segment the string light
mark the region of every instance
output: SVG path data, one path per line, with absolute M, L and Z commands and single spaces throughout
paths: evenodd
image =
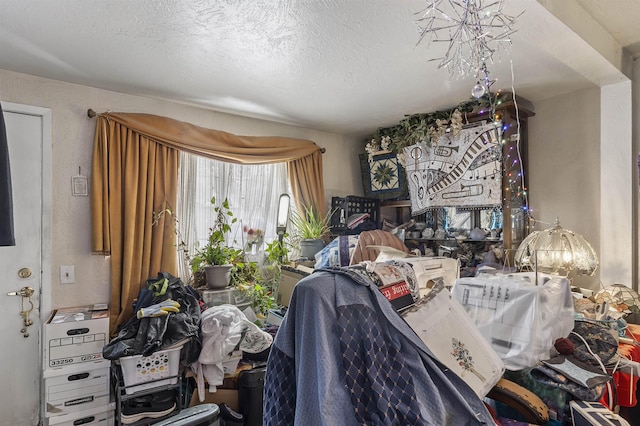
M 489 105 L 488 110 L 482 109 L 479 114 L 489 113 L 497 128 L 504 134 L 513 125 L 500 122 L 502 117 L 496 114 L 496 106 L 501 105 L 503 101 L 500 96 L 491 93 L 491 87 L 497 81 L 491 78 L 487 65 L 499 59 L 501 49 L 508 53 L 511 46 L 511 37 L 516 31 L 513 26 L 520 15 L 510 16 L 503 13 L 503 7 L 507 0 L 425 0 L 427 6 L 417 14 L 422 16 L 414 21 L 418 26 L 420 35 L 417 45 L 426 40 L 428 44 L 439 43 L 446 45 L 443 56 L 429 59 L 438 62 L 438 68 L 447 68 L 450 78 L 454 76 L 463 77 L 473 75 L 476 82 L 471 91 L 472 97 L 488 99 Z M 514 211 L 521 212 L 525 220 L 532 221 L 531 210 L 528 206 L 528 196 L 525 185 L 524 165 L 522 160 L 519 110 L 514 87 L 513 63 L 511 60 L 511 92 L 516 114 L 516 123 L 514 146 L 509 146 L 508 153 L 503 160 L 503 166 L 507 172 L 505 191 L 503 202 L 510 201 L 513 196 L 522 197 L 523 206 Z M 509 145 L 506 137 L 499 140 L 502 145 Z M 514 173 L 518 175 L 512 178 L 512 168 Z M 509 155 L 514 150 L 514 157 Z

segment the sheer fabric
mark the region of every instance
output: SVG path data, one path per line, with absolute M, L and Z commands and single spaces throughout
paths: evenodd
M 205 244 L 209 229 L 214 222 L 214 213 L 211 198 L 216 197 L 216 205 L 220 205 L 224 198 L 228 198 L 230 209 L 239 222 L 232 224 L 232 230 L 229 234 L 227 244 L 239 248 L 248 248 L 243 228 L 263 231 L 265 244 L 277 238 L 275 227 L 279 197 L 282 193 L 289 193 L 289 188 L 286 163 L 279 163 L 255 165 L 242 165 L 217 161 L 181 152 L 180 161 L 180 196 L 178 201 L 179 221 L 179 230 L 188 253 L 193 253 L 197 247 Z M 183 278 L 191 275 L 184 251 L 179 251 L 180 274 Z M 256 249 L 265 248 L 263 244 Z

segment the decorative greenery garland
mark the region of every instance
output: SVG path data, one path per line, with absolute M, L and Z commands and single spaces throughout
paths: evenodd
M 420 113 L 407 116 L 394 126 L 385 128 L 379 128 L 366 143 L 365 150 L 371 159 L 374 153 L 381 151 L 389 151 L 401 155 L 404 148 L 420 142 L 425 142 L 430 146 L 441 137 L 449 126 L 459 131 L 456 127 L 462 125 L 462 115 L 470 113 L 474 113 L 491 106 L 501 104 L 503 95 L 499 92 L 491 95 L 493 100 L 486 95 L 478 99 L 472 98 L 450 109 L 437 111 L 430 113 Z

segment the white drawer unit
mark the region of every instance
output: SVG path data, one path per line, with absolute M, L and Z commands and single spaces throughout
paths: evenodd
M 52 417 L 65 415 L 82 411 L 93 408 L 101 408 L 106 412 L 110 397 L 110 368 L 107 362 L 96 364 L 88 364 L 68 367 L 62 370 L 54 371 L 57 375 L 52 375 L 52 370 L 45 374 L 44 382 L 45 388 L 45 417 Z
M 73 413 L 70 413 L 48 418 L 48 426 L 113 426 L 115 422 L 115 403 L 111 403 L 105 407 L 102 406 Z

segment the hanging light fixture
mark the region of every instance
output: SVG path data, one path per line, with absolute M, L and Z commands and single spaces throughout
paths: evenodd
M 440 42 L 448 46 L 442 57 L 431 59 L 439 61 L 438 68 L 448 67 L 451 76 L 457 73 L 461 77 L 472 74 L 478 76 L 483 64 L 494 61 L 500 49 L 509 50 L 511 43 L 511 37 L 515 31 L 514 24 L 517 17 L 510 16 L 503 13 L 504 0 L 426 0 L 426 6 L 421 13 L 421 17 L 414 21 L 419 26 L 420 37 L 418 43 L 426 39 L 428 43 L 435 42 Z
M 502 48 L 508 53 L 511 43 L 511 37 L 515 31 L 514 26 L 516 18 L 503 13 L 504 0 L 426 0 L 426 7 L 422 12 L 422 16 L 415 21 L 419 28 L 420 36 L 418 44 L 426 38 L 428 43 L 439 42 L 448 46 L 442 57 L 430 59 L 439 62 L 438 68 L 448 68 L 450 77 L 457 74 L 460 78 L 473 74 L 477 81 L 471 90 L 472 97 L 478 99 L 486 95 L 490 103 L 491 115 L 496 113 L 490 86 L 496 81 L 489 78 L 487 63 L 492 63 Z
M 568 275 L 572 274 L 593 276 L 597 270 L 599 263 L 598 258 L 594 250 L 584 237 L 579 234 L 561 227 L 557 217 L 555 224 L 552 228 L 541 231 L 534 231 L 525 238 L 516 250 L 514 260 L 516 265 L 521 269 L 530 269 L 539 272 Z

